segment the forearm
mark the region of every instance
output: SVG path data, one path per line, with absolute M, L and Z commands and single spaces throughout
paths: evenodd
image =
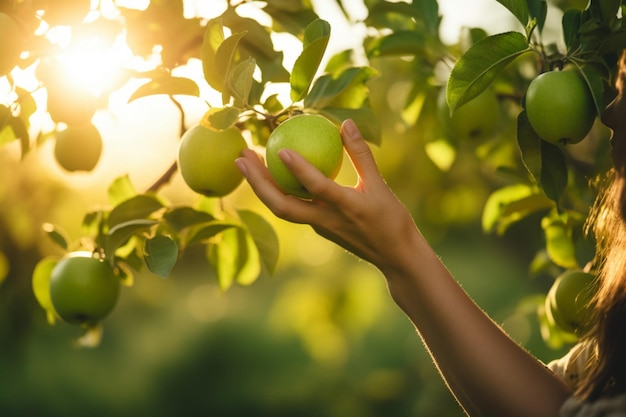
M 415 233 L 405 247 L 408 252 L 403 255 L 404 263 L 380 268 L 387 278 L 391 296 L 413 323 L 428 349 L 439 370 L 454 394 L 470 415 L 503 417 L 510 416 L 557 416 L 560 405 L 570 394 L 566 386 L 538 361 L 504 333 L 471 299 L 457 283 L 422 237 Z

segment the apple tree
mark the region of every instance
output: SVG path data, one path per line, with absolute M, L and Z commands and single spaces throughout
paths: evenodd
M 179 113 L 181 145 L 194 136 L 228 140 L 229 146 L 195 147 L 190 144 L 150 186 L 139 190 L 126 175 L 110 179 L 107 204 L 92 208 L 80 217 L 80 236 L 69 237 L 62 227 L 45 222 L 43 229 L 48 239 L 57 245 L 57 252 L 44 254 L 31 273 L 34 294 L 51 324 L 60 318 L 50 298 L 50 280 L 56 265 L 67 255 L 84 250 L 111 266 L 122 284 L 132 288 L 134 276 L 144 269 L 166 278 L 188 249 L 201 247 L 224 292 L 234 285 L 246 286 L 273 273 L 278 261 L 279 236 L 262 212 L 223 204 L 242 181 L 232 166 L 233 155 L 244 146 L 263 152 L 270 134 L 285 120 L 302 113 L 322 115 L 336 125 L 352 117 L 368 142 L 397 149 L 396 164 L 389 172 L 399 172 L 428 189 L 434 179 L 459 184 L 450 193 L 455 201 L 464 195 L 468 203 L 462 212 L 448 204 L 446 210 L 423 206 L 420 193 L 409 193 L 408 180 L 398 192 L 415 211 L 433 211 L 441 223 L 480 216 L 484 232 L 502 237 L 520 222 L 539 222 L 544 241 L 532 248 L 536 255 L 528 267 L 533 275 L 547 274 L 551 280 L 568 270 L 595 270 L 595 242 L 585 233 L 586 221 L 600 184 L 609 169 L 607 130 L 596 118 L 615 93 L 613 88 L 619 54 L 626 45 L 621 1 L 493 0 L 512 15 L 511 30 L 490 35 L 484 28 L 464 28 L 454 45 L 441 40 L 441 14 L 437 0 L 415 0 L 403 2 L 362 1 L 368 15 L 359 24 L 368 29 L 358 46 L 329 56 L 328 47 L 333 29 L 306 0 L 224 1 L 206 10 L 189 8 L 188 2 L 153 0 L 136 9 L 115 1 L 64 0 L 0 1 L 0 76 L 7 87 L 0 103 L 0 145 L 14 148 L 22 159 L 52 142 L 56 161 L 69 176 L 91 170 L 99 161 L 103 140 L 93 122 L 94 113 L 107 108 L 109 98 L 121 89 L 135 85 L 126 102 L 140 105 L 153 96 L 167 97 Z M 68 66 L 81 59 L 94 59 L 95 46 L 112 47 L 120 42 L 133 58 L 95 91 L 92 84 L 68 75 Z M 520 301 L 520 309 L 539 315 L 545 340 L 553 347 L 576 339 L 577 334 L 560 329 L 545 315 L 546 292 Z M 180 173 L 198 198 L 188 204 L 170 202 L 160 191 Z M 485 175 L 469 186 L 467 174 L 455 178 L 455 168 L 469 161 Z M 289 66 L 277 43 L 280 35 L 297 44 L 298 54 Z M 557 39 L 550 39 L 547 13 L 562 13 Z M 410 148 L 423 158 L 418 165 L 404 157 L 400 140 L 410 141 Z M 199 62 L 200 79 L 179 75 L 178 68 Z M 391 107 L 387 89 L 398 84 L 402 102 Z M 183 103 L 190 101 L 202 109 L 202 117 L 194 117 Z M 337 0 L 337 6 L 349 18 L 348 2 Z M 547 75 L 563 78 L 560 82 L 540 83 Z M 98 333 L 99 324 L 88 323 L 87 333 Z M 205 179 L 205 165 L 218 169 Z M 573 132 L 559 130 L 574 124 Z M 36 81 L 24 82 L 25 73 Z M 477 190 L 462 194 L 462 188 Z

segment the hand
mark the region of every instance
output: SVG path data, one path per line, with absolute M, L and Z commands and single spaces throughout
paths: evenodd
M 316 232 L 383 270 L 387 268 L 398 268 L 406 256 L 412 256 L 410 244 L 419 234 L 411 216 L 389 188 L 381 176 L 370 149 L 352 120 L 346 120 L 341 127 L 341 134 L 345 148 L 359 179 L 354 187 L 343 186 L 326 177 L 296 152 L 286 149 L 279 151 L 279 157 L 308 191 L 313 195 L 313 200 L 303 200 L 283 193 L 275 183 L 265 165 L 255 152 L 249 149 L 245 150 L 236 163 L 259 198 L 276 216 L 291 222 L 311 225 Z

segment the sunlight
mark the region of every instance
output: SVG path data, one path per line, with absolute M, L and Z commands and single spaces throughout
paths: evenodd
M 61 48 L 61 52 L 57 56 L 58 61 L 62 64 L 62 72 L 65 79 L 70 80 L 78 88 L 87 90 L 97 96 L 112 85 L 121 72 L 122 68 L 128 67 L 133 59 L 133 53 L 126 44 L 122 35 L 118 35 L 112 42 L 96 32 L 88 36 L 73 38 L 70 27 L 56 27 L 50 31 L 49 38 Z

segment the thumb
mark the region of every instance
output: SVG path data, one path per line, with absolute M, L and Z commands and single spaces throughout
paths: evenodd
M 360 178 L 367 182 L 376 178 L 380 178 L 380 173 L 370 148 L 363 138 L 358 128 L 352 119 L 347 119 L 342 123 L 341 132 L 345 149 L 352 163 Z

